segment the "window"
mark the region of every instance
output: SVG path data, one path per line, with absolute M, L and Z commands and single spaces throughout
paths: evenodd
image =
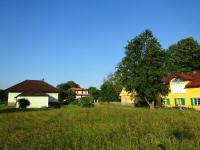
M 163 98 L 162 100 L 162 104 L 165 105 L 170 105 L 170 99 L 166 98 Z
M 82 91 L 78 91 L 78 94 L 82 94 Z
M 180 106 L 186 105 L 185 104 L 185 98 L 175 98 L 175 105 Z
M 175 78 L 172 82 L 171 87 L 172 85 L 172 93 L 186 93 L 185 84 L 184 80 L 183 80 L 179 78 Z
M 196 106 L 200 105 L 200 98 L 192 98 L 191 100 L 191 104 Z

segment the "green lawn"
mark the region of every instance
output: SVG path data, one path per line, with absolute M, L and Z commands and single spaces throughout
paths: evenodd
M 5 104 L 1 104 L 0 102 L 0 110 L 5 109 L 7 109 L 7 105 Z
M 68 106 L 60 109 L 56 109 L 36 111 L 5 113 L 0 112 L 0 149 L 20 149 L 18 150 L 29 149 L 87 149 L 91 150 L 96 149 L 115 149 L 113 150 L 122 149 L 126 150 L 131 149 L 200 149 L 200 113 L 196 111 L 184 111 L 161 109 L 152 110 L 143 108 L 136 108 L 123 106 L 103 105 L 92 108 L 82 108 L 74 106 Z

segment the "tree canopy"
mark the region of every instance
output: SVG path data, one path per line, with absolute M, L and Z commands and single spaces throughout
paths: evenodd
M 159 95 L 162 94 L 167 94 L 168 91 L 165 85 L 161 83 L 161 78 L 165 76 L 166 75 L 165 66 L 166 57 L 165 56 L 165 52 L 158 41 L 150 30 L 145 30 L 145 32 L 144 32 L 128 42 L 128 44 L 125 48 L 125 56 L 119 64 L 118 67 L 118 72 L 120 75 L 120 80 L 122 84 L 126 89 L 127 91 L 131 92 L 134 90 L 136 91 L 139 97 L 140 97 L 147 102 L 150 106 L 154 105 L 154 103 Z
M 73 81 L 67 81 L 69 82 L 59 84 L 58 86 L 57 84 L 57 88 L 62 91 L 65 91 L 70 89 L 71 88 L 78 88 L 81 86 Z
M 191 38 L 186 38 L 179 41 L 175 44 L 169 47 L 169 48 L 167 51 L 168 60 L 167 63 L 167 69 L 169 73 L 178 72 L 189 73 L 193 71 L 197 71 L 200 70 L 200 46 L 198 42 L 193 38 L 189 37 Z

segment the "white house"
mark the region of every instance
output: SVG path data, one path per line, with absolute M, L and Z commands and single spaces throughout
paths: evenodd
M 75 92 L 76 94 L 76 99 L 83 97 L 88 97 L 90 95 L 88 91 L 86 89 L 82 88 L 71 88 L 70 90 Z
M 11 87 L 5 90 L 8 92 L 8 105 L 11 106 L 15 106 L 18 108 L 19 106 L 17 101 L 20 99 L 27 99 L 30 103 L 31 104 L 27 107 L 30 108 L 35 108 L 48 107 L 50 102 L 58 102 L 58 96 L 59 92 L 58 89 L 42 80 L 26 80 L 22 82 Z

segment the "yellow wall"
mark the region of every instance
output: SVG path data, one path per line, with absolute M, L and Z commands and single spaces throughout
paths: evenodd
M 133 104 L 135 100 L 135 96 L 136 96 L 135 92 L 131 93 L 129 93 L 124 89 L 123 89 L 120 94 L 121 102 L 123 104 Z
M 185 107 L 193 108 L 197 110 L 200 110 L 200 106 L 192 106 L 191 99 L 192 98 L 200 98 L 200 89 L 199 87 L 197 88 L 186 88 L 186 92 L 184 93 L 174 93 L 168 92 L 170 93 L 166 96 L 162 96 L 162 98 L 168 98 L 170 100 L 170 104 L 168 105 L 169 104 L 165 104 L 165 106 L 170 107 L 174 107 L 175 105 L 175 98 L 184 98 L 185 100 Z M 170 83 L 170 88 L 169 88 L 171 92 L 173 78 Z M 188 82 L 189 81 L 185 81 L 185 86 Z

